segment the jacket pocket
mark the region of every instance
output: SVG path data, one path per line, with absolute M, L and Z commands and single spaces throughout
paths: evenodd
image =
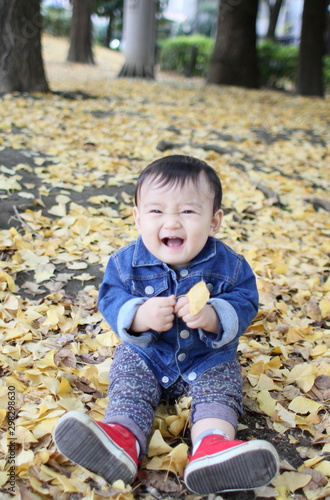
M 204 281 L 210 293 L 210 298 L 214 297 L 215 298 L 220 296 L 224 291 L 228 285 L 228 284 L 223 278 L 219 276 L 215 276 L 211 274 L 206 274 L 200 273 L 202 274 L 192 276 L 191 279 L 190 287 L 194 286 L 200 281 Z
M 158 278 L 138 279 L 133 279 L 131 282 L 131 286 L 132 294 L 137 296 L 144 297 L 148 297 L 148 298 L 157 296 L 161 295 L 165 296 L 168 295 L 168 282 L 166 277 L 162 278 L 156 277 Z

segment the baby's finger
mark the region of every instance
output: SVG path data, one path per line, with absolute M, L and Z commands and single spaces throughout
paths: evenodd
M 180 297 L 176 303 L 174 308 L 174 312 L 177 313 L 181 310 L 182 310 L 182 308 L 188 304 L 189 306 L 189 299 L 186 298 L 188 297 Z
M 176 313 L 179 318 L 183 318 L 188 315 L 190 316 L 190 308 L 189 303 L 185 305 Z
M 171 321 L 170 319 L 165 321 L 163 327 L 161 331 L 165 332 L 169 330 L 173 327 L 173 321 L 174 317 Z
M 173 316 L 173 320 L 174 318 L 174 311 L 172 306 L 168 306 L 170 307 L 165 307 L 160 310 L 159 313 L 161 316 L 161 317 L 165 318 Z
M 187 316 L 187 320 L 186 321 L 184 320 L 188 328 L 195 329 L 200 328 L 199 322 L 195 320 L 193 316 Z
M 168 297 L 162 297 L 162 302 L 161 306 L 165 308 L 167 307 L 171 307 L 173 308 L 176 304 L 176 300 L 175 295 L 172 295 Z

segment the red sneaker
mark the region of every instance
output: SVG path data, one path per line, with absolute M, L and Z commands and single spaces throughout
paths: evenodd
M 138 461 L 135 436 L 126 428 L 118 424 L 105 424 L 101 422 L 96 422 L 87 415 L 77 411 L 71 411 L 62 416 L 57 423 L 54 430 L 54 439 L 56 446 L 61 453 L 76 464 L 80 465 L 93 472 L 102 475 L 110 484 L 119 479 L 128 484 L 133 482 L 137 473 Z
M 211 435 L 205 437 L 196 451 L 191 458 L 185 471 L 184 478 L 187 487 L 193 492 L 200 494 L 207 494 L 227 491 L 250 490 L 266 485 L 277 475 L 279 467 L 279 460 L 277 452 L 271 444 L 262 440 L 255 440 L 246 442 L 237 440 L 231 441 L 220 435 Z

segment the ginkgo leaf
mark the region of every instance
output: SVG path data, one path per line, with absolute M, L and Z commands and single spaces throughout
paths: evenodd
M 187 421 L 187 417 L 185 413 L 180 411 L 179 415 L 171 416 L 167 417 L 166 419 L 167 429 L 170 434 L 174 436 L 179 436 L 179 435 L 186 425 Z
M 89 281 L 94 279 L 95 277 L 96 276 L 92 276 L 88 273 L 83 273 L 77 276 L 74 276 L 74 279 L 82 281 Z
M 149 443 L 149 447 L 148 456 L 151 457 L 168 453 L 172 451 L 172 447 L 167 444 L 164 440 L 158 428 L 153 434 Z
M 323 461 L 317 464 L 314 468 L 314 470 L 317 470 L 323 473 L 325 476 L 330 477 L 330 462 L 326 460 L 323 460 Z
M 190 310 L 191 315 L 197 315 L 203 308 L 206 304 L 210 296 L 210 293 L 204 281 L 200 281 L 190 289 L 186 295 L 189 300 Z
M 271 482 L 275 487 L 284 486 L 288 491 L 292 493 L 299 489 L 304 487 L 310 482 L 312 477 L 310 475 L 297 472 L 285 472 L 277 477 Z
M 267 415 L 272 417 L 275 413 L 276 400 L 272 398 L 268 390 L 263 390 L 258 393 L 257 401 L 258 399 L 259 406 L 262 411 Z
M 89 200 L 90 202 L 95 204 L 110 203 L 116 203 L 119 201 L 113 196 L 104 195 L 100 195 L 98 196 L 93 196 L 89 198 Z
M 329 318 L 330 316 L 330 299 L 326 298 L 325 298 L 320 301 L 319 306 L 322 316 L 323 319 Z
M 188 449 L 188 445 L 182 443 L 177 446 L 168 454 L 162 457 L 155 456 L 147 465 L 147 469 L 152 470 L 163 470 L 177 474 L 182 475 L 188 459 L 188 454 L 187 456 Z
M 60 217 L 62 217 L 66 215 L 66 205 L 63 203 L 61 203 L 57 205 L 52 207 L 53 208 L 48 209 L 48 212 L 52 215 Z
M 34 456 L 34 454 L 32 450 L 24 450 L 24 449 L 17 455 L 16 460 L 16 467 L 18 467 L 24 464 L 28 463 L 33 462 Z
M 8 288 L 10 292 L 14 293 L 16 292 L 16 288 L 14 280 L 9 274 L 5 272 L 0 269 L 0 281 L 5 281 L 7 284 Z
M 54 276 L 55 266 L 52 264 L 46 264 L 44 265 L 39 267 L 38 271 L 35 272 L 34 277 L 37 283 L 41 283 L 48 280 L 52 277 Z
M 89 266 L 88 265 L 86 262 L 75 262 L 73 263 L 68 263 L 67 268 L 73 270 L 80 270 L 85 269 Z
M 281 404 L 277 402 L 275 408 L 275 415 L 277 416 L 278 420 L 280 423 L 284 423 L 288 428 L 294 428 L 296 427 L 295 414 L 285 409 Z
M 19 303 L 18 299 L 15 295 L 11 294 L 6 294 L 4 298 L 3 302 L 1 305 L 2 308 L 7 310 L 8 311 L 15 311 L 19 309 Z
M 8 472 L 7 470 L 5 471 L 0 471 L 0 486 L 4 486 L 8 481 Z
M 7 412 L 5 409 L 0 409 L 0 425 L 2 425 L 6 418 Z
M 297 413 L 304 414 L 315 412 L 319 411 L 323 406 L 322 404 L 307 398 L 303 396 L 299 396 L 294 399 L 291 402 L 288 407 L 290 411 L 291 410 Z
M 288 383 L 296 382 L 304 391 L 304 392 L 308 392 L 312 387 L 314 383 L 315 378 L 314 371 L 312 366 L 306 363 L 302 363 L 295 366 L 290 373 L 287 378 Z

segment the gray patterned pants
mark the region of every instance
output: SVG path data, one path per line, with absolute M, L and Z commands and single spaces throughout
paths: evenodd
M 218 365 L 206 371 L 193 382 L 189 384 L 180 377 L 171 387 L 165 389 L 160 385 L 153 372 L 144 360 L 127 344 L 122 344 L 117 347 L 110 371 L 110 381 L 108 390 L 109 402 L 104 419 L 104 423 L 118 423 L 128 428 L 136 436 L 141 448 L 141 456 L 147 452 L 147 441 L 150 434 L 154 418 L 154 413 L 161 399 L 172 402 L 186 394 L 192 397 L 191 415 L 190 417 L 192 426 L 196 421 L 206 418 L 220 418 L 229 422 L 236 428 L 238 418 L 242 413 L 242 381 L 239 362 L 235 360 Z

